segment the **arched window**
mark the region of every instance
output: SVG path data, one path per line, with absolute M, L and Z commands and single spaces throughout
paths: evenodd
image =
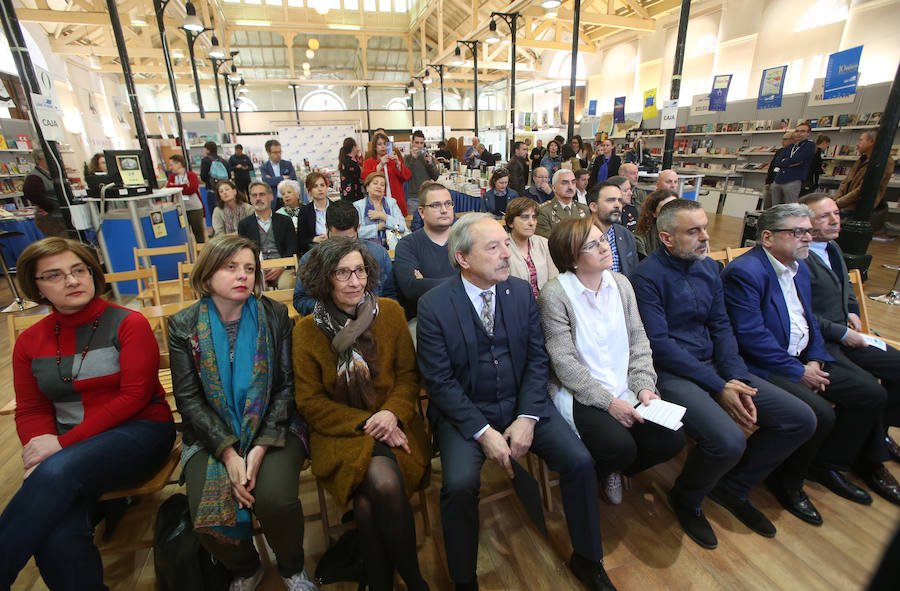
M 322 89 L 313 91 L 304 96 L 298 105 L 300 110 L 305 111 L 323 111 L 346 110 L 346 105 L 340 96 L 330 91 Z
M 386 108 L 389 110 L 397 111 L 408 110 L 409 106 L 406 99 L 397 97 L 392 99 L 387 103 Z

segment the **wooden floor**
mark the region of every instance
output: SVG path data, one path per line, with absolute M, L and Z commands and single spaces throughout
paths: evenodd
M 825 517 L 825 524 L 818 528 L 805 524 L 784 511 L 762 487 L 752 492 L 752 500 L 775 524 L 779 532 L 773 540 L 755 535 L 715 503 L 708 501 L 703 506 L 719 538 L 719 548 L 711 551 L 700 548 L 683 534 L 664 498 L 683 464 L 684 456 L 637 476 L 620 506 L 601 505 L 601 521 L 607 570 L 619 591 L 632 590 L 851 590 L 864 588 L 885 547 L 900 522 L 900 509 L 876 496 L 873 506 L 865 507 L 843 500 L 817 484 L 807 484 L 806 491 Z M 532 528 L 514 497 L 507 497 L 482 507 L 478 572 L 481 590 L 552 590 L 583 589 L 564 565 L 571 551 L 558 489 L 554 487 L 555 511 L 547 515 L 550 537 L 546 540 Z M 439 515 L 440 462 L 436 459 L 428 499 L 434 531 L 425 539 L 419 514 L 416 518 L 422 570 L 434 591 L 450 590 Z M 106 584 L 114 591 L 151 591 L 155 589 L 152 553 L 148 549 L 104 557 Z M 22 473 L 19 445 L 12 417 L 0 417 L 0 506 L 4 506 L 18 488 Z M 134 540 L 149 536 L 158 502 L 179 489 L 173 486 L 152 498 L 142 500 L 129 512 L 113 538 Z M 875 258 L 866 291 L 877 294 L 890 288 L 896 273 L 879 268 L 881 263 L 900 264 L 900 239 L 891 243 L 873 243 L 870 251 Z M 872 327 L 887 337 L 900 340 L 900 308 L 869 301 Z M 722 217 L 711 221 L 713 251 L 736 245 L 741 228 L 739 219 Z M 304 540 L 308 568 L 312 571 L 324 550 L 324 539 L 318 523 L 309 523 Z M 14 590 L 29 591 L 46 589 L 31 561 L 13 586 Z M 13 397 L 10 359 L 4 354 L 0 363 L 0 405 Z M 318 509 L 314 485 L 307 475 L 301 483 L 301 497 L 307 512 Z M 269 567 L 260 591 L 284 589 L 274 567 Z M 489 465 L 484 471 L 485 491 L 504 485 L 503 478 Z M 4 326 L 0 333 L 0 351 L 9 350 Z M 0 303 L 10 301 L 5 282 L 0 288 Z M 345 584 L 325 588 L 352 591 L 356 586 Z M 900 465 L 891 464 L 888 468 L 900 478 Z M 340 508 L 332 507 L 333 514 L 340 515 Z

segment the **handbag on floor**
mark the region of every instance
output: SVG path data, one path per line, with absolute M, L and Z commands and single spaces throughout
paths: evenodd
M 187 496 L 179 493 L 173 495 L 162 503 L 158 511 L 154 532 L 154 565 L 158 591 L 225 591 L 231 582 L 231 576 L 222 564 L 216 561 L 200 544 L 193 531 Z
M 316 566 L 315 575 L 315 580 L 318 585 L 324 585 L 339 582 L 358 582 L 358 591 L 365 589 L 365 573 L 360 550 L 359 531 L 354 528 L 343 533 L 336 543 L 326 550 Z

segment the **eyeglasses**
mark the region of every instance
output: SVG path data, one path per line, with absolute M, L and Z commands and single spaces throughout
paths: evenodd
M 80 265 L 72 268 L 68 273 L 60 270 L 54 270 L 46 272 L 36 277 L 37 280 L 43 281 L 49 283 L 62 283 L 70 274 L 77 282 L 88 277 L 92 276 L 92 271 L 88 266 Z
M 605 233 L 599 239 L 586 243 L 580 252 L 590 252 L 596 250 L 598 250 L 601 244 L 606 244 L 610 241 Z
M 365 280 L 368 275 L 368 270 L 364 265 L 353 269 L 342 268 L 336 269 L 333 273 L 334 278 L 341 282 L 345 282 L 349 280 L 351 275 L 355 275 L 360 280 Z
M 445 208 L 448 209 L 453 209 L 454 205 L 453 201 L 446 201 L 442 202 L 434 202 L 426 204 L 424 206 L 432 209 L 432 211 L 438 211 Z
M 788 228 L 770 229 L 769 231 L 774 233 L 783 232 L 788 232 L 792 234 L 794 238 L 803 238 L 807 234 L 813 237 L 815 230 L 814 228 L 809 228 L 797 227 L 795 228 Z

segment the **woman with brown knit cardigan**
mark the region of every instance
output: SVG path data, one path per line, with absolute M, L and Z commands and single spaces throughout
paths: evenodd
M 317 300 L 313 314 L 302 318 L 294 329 L 293 347 L 297 404 L 309 424 L 312 471 L 320 483 L 341 503 L 353 500 L 369 588 L 378 591 L 392 589 L 395 568 L 411 591 L 429 589 L 420 572 L 416 552 L 414 517 L 408 498 L 424 480 L 431 452 L 417 407 L 419 380 L 412 340 L 401 308 L 396 302 L 372 295 L 379 278 L 378 264 L 361 241 L 344 237 L 333 237 L 317 245 L 299 271 L 307 292 Z

